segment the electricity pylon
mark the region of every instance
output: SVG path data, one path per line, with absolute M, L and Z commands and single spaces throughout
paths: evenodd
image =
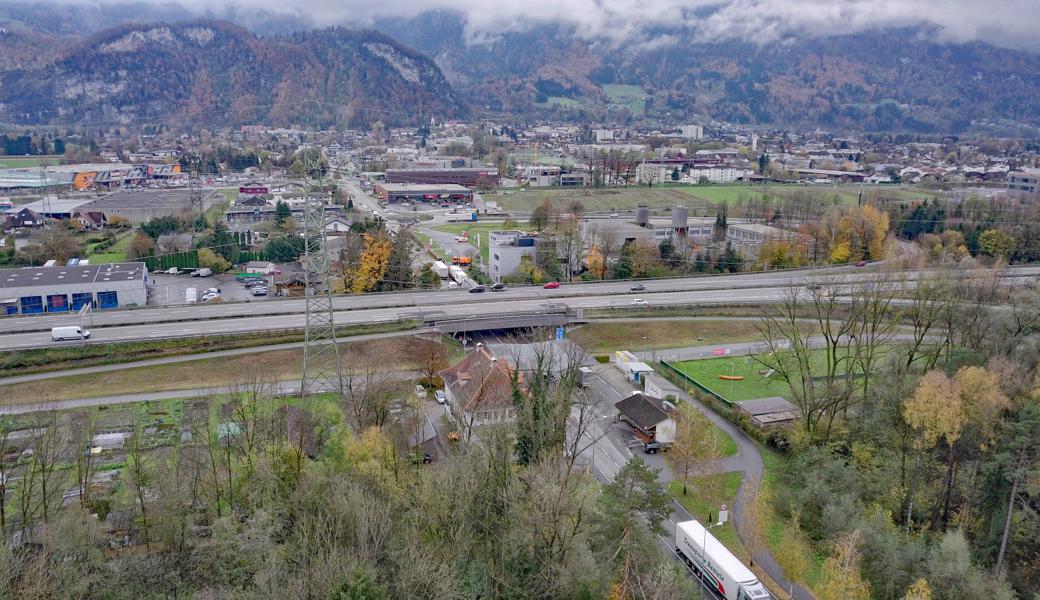
M 305 304 L 306 308 L 305 334 L 302 369 L 301 397 L 305 402 L 310 395 L 321 393 L 334 393 L 342 397 L 344 390 L 341 366 L 336 337 L 329 275 L 330 259 L 325 241 L 325 207 L 320 148 L 316 146 L 313 153 L 310 149 L 304 149 L 305 178 L 315 177 L 319 191 L 315 194 L 307 194 L 304 207 Z

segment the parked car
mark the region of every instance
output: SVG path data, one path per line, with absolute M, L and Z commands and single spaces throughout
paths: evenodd
M 553 281 L 544 284 L 542 289 L 556 289 L 560 287 L 560 283 L 558 282 Z
M 496 292 L 503 291 L 504 291 L 506 287 L 504 283 L 495 283 L 491 288 L 491 290 Z
M 438 404 L 442 404 L 442 405 L 446 403 L 446 396 L 444 390 L 435 390 L 435 398 Z
M 645 285 L 641 284 L 635 284 L 637 285 L 633 285 L 630 289 L 632 291 L 643 291 L 646 289 Z
M 644 306 L 648 306 L 648 302 L 644 299 L 638 298 L 634 298 L 631 302 L 632 305 Z
M 481 285 L 479 285 L 469 289 L 469 293 L 482 293 L 486 291 L 485 287 Z
M 655 454 L 659 452 L 665 452 L 669 449 L 666 445 L 658 441 L 652 441 L 644 444 L 644 452 L 648 454 Z
M 219 298 L 219 294 L 204 294 L 201 299 L 204 303 L 205 302 Z
M 204 295 L 207 294 L 220 294 L 220 289 L 215 287 L 214 287 L 206 289 L 203 293 Z
M 251 290 L 252 296 L 264 296 L 268 295 L 268 288 L 265 286 L 254 286 Z

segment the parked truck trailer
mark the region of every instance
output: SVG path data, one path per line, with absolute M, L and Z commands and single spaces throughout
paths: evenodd
M 675 531 L 675 551 L 692 572 L 700 578 L 707 587 L 726 600 L 772 600 L 772 596 L 749 568 L 745 565 L 697 521 L 676 522 Z
M 461 285 L 468 277 L 464 269 L 456 265 L 450 265 L 449 270 L 450 278 L 457 283 Z
M 438 260 L 433 262 L 432 269 L 441 279 L 447 279 L 449 276 L 449 269 L 447 264 L 442 261 Z

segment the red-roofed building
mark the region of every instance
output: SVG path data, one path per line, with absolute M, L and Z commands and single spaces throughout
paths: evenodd
M 445 385 L 446 400 L 453 418 L 465 428 L 467 439 L 472 432 L 472 429 L 480 426 L 511 422 L 515 419 L 515 410 L 513 404 L 513 372 L 504 360 L 500 360 L 484 346 L 479 346 L 457 364 L 441 372 Z

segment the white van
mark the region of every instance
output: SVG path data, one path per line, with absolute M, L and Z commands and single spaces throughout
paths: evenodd
M 51 329 L 52 341 L 74 340 L 89 339 L 90 337 L 90 330 L 85 330 L 78 326 L 66 326 L 64 327 L 56 327 Z

